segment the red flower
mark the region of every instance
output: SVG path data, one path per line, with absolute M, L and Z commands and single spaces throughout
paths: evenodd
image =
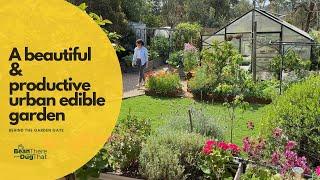
M 229 145 L 226 143 L 222 141 L 220 142 L 218 142 L 218 148 L 219 148 L 226 151 L 227 150 L 229 149 Z
M 234 155 L 240 153 L 240 148 L 235 144 L 230 143 L 229 146 L 229 151 L 230 149 L 232 151 L 232 155 L 233 153 Z
M 203 153 L 208 155 L 211 154 L 214 147 L 217 143 L 217 142 L 212 140 L 208 140 L 205 144 L 203 148 Z

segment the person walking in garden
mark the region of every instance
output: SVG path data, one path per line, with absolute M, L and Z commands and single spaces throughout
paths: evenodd
M 133 61 L 133 65 L 137 66 L 139 69 L 139 82 L 137 85 L 137 87 L 140 87 L 144 85 L 145 81 L 145 68 L 147 67 L 148 63 L 148 51 L 146 47 L 144 47 L 144 43 L 143 40 L 139 39 L 136 42 L 136 47 L 134 50 Z

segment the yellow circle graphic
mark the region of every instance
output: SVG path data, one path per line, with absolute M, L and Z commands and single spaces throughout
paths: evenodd
M 76 7 L 62 0 L 16 0 L 8 1 L 0 0 L 1 4 L 0 13 L 1 24 L 0 31 L 0 119 L 0 161 L 1 179 L 13 180 L 54 180 L 73 172 L 91 159 L 100 149 L 107 140 L 115 125 L 120 109 L 122 97 L 122 78 L 119 63 L 112 45 L 103 31 L 87 14 Z

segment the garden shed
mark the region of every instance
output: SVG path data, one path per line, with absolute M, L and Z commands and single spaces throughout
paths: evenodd
M 281 52 L 285 52 L 290 49 L 294 51 L 303 59 L 309 60 L 311 59 L 313 38 L 306 32 L 296 27 L 274 15 L 263 10 L 253 9 L 252 10 L 239 17 L 220 29 L 212 35 L 206 35 L 202 36 L 202 45 L 203 49 L 209 46 L 214 41 L 222 42 L 227 41 L 231 42 L 235 48 L 237 48 L 247 62 L 256 64 L 255 69 L 259 77 L 259 73 L 268 71 L 270 60 Z M 269 42 L 278 42 L 276 45 Z

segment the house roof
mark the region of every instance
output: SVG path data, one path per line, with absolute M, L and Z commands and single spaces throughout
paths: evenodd
M 246 15 L 251 12 L 254 11 L 258 12 L 268 18 L 286 27 L 299 34 L 312 41 L 314 41 L 314 40 L 308 33 L 293 25 L 277 17 L 270 13 L 263 10 L 253 9 L 252 9 L 241 16 L 232 21 L 214 33 L 215 34 L 220 31 L 232 24 Z

